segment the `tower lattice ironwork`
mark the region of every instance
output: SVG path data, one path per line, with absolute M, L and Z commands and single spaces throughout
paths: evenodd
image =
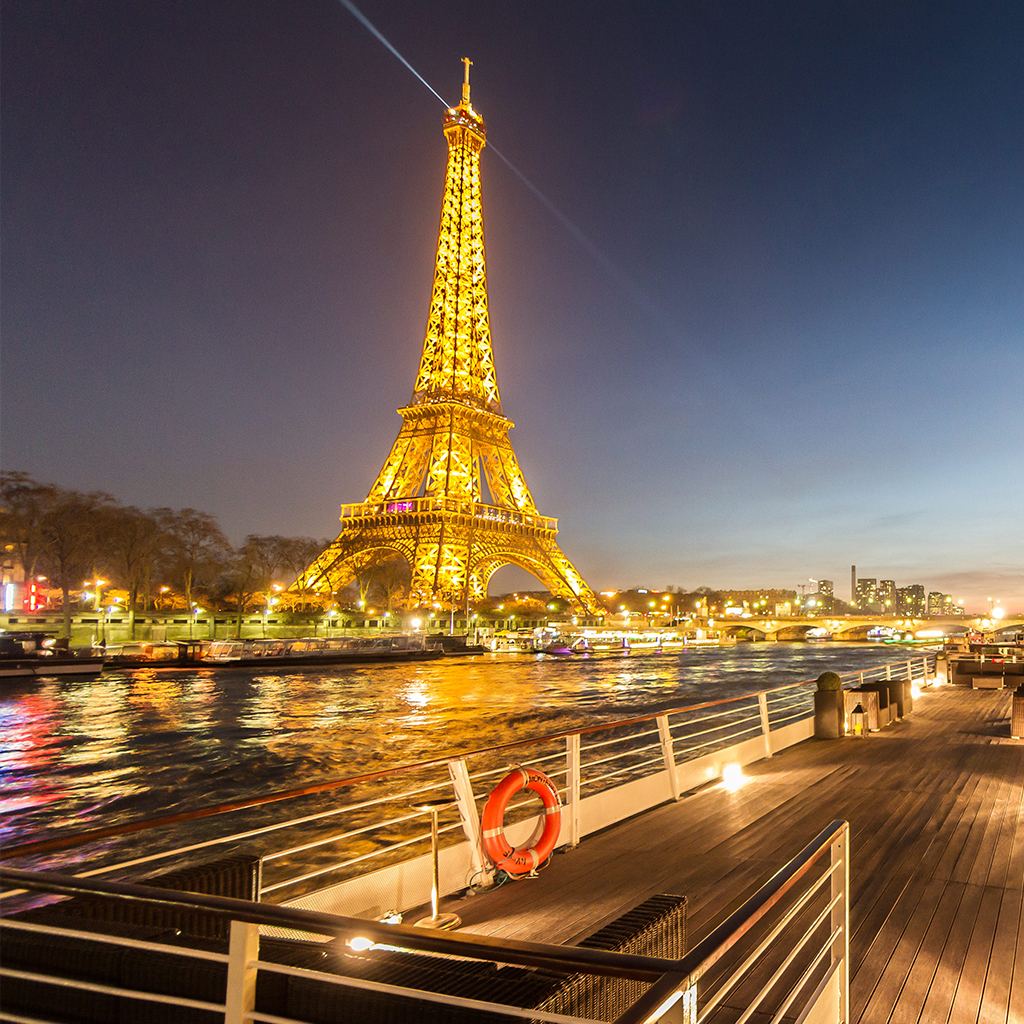
M 432 293 L 423 351 L 410 405 L 398 410 L 404 422 L 384 466 L 364 502 L 341 506 L 342 532 L 294 585 L 306 591 L 333 592 L 348 584 L 368 563 L 386 553 L 400 552 L 412 567 L 412 599 L 425 603 L 440 601 L 453 608 L 485 597 L 489 578 L 501 565 L 514 564 L 536 576 L 551 592 L 587 612 L 598 611 L 598 599 L 556 543 L 557 521 L 538 512 L 507 434 L 514 424 L 502 414 L 489 327 L 479 162 L 486 135 L 486 124 L 470 103 L 469 63 L 466 59 L 461 103 L 445 113 L 443 129 L 449 149 Z M 481 483 L 485 482 L 490 501 L 484 502 Z

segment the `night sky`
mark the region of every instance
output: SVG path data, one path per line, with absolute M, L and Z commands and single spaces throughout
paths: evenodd
M 482 159 L 491 325 L 504 413 L 517 424 L 510 436 L 540 512 L 559 518 L 561 546 L 594 587 L 793 587 L 824 576 L 848 599 L 850 571 L 945 591 L 979 611 L 990 596 L 1024 610 L 1024 9 L 1019 2 L 485 2 L 360 2 L 360 9 L 449 103 L 459 99 L 463 55 L 472 58 L 472 98 L 493 143 L 590 242 L 583 243 L 488 149 Z M 157 3 L 2 0 L 2 466 L 71 488 L 108 491 L 126 504 L 196 508 L 215 514 L 236 543 L 248 533 L 335 536 L 339 503 L 363 500 L 391 447 L 410 397 L 424 336 L 447 151 L 440 102 L 337 0 L 183 0 Z M 524 577 L 507 568 L 491 581 L 494 592 Z

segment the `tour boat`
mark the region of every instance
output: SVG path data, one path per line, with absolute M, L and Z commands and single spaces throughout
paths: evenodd
M 444 650 L 440 643 L 416 633 L 366 637 L 229 639 L 212 641 L 202 657 L 203 666 L 234 668 L 256 668 L 279 667 L 288 668 L 317 667 L 329 664 L 345 664 L 424 660 L 444 657 Z
M 121 643 L 107 644 L 103 649 L 94 644 L 94 651 L 102 655 L 108 668 L 173 668 L 194 667 L 203 657 L 204 640 L 189 640 L 187 641 L 126 641 Z

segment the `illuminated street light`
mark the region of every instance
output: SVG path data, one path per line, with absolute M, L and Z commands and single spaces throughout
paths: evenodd
M 85 581 L 84 586 L 95 586 L 95 592 L 84 595 L 88 598 L 94 599 L 94 610 L 99 611 L 101 607 L 101 596 L 102 588 L 106 583 L 106 581 L 98 578 L 93 581 Z

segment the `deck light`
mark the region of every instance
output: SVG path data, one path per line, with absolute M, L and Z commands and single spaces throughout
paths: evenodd
M 356 936 L 348 940 L 347 944 L 354 952 L 362 952 L 371 948 L 374 944 L 374 940 L 364 936 Z
M 735 763 L 731 763 L 724 766 L 722 774 L 723 786 L 730 791 L 734 792 L 744 785 L 747 780 L 742 771 L 741 765 Z
M 855 738 L 862 738 L 864 735 L 864 726 L 865 712 L 860 702 L 858 702 L 850 714 L 851 723 L 853 728 L 853 734 Z

